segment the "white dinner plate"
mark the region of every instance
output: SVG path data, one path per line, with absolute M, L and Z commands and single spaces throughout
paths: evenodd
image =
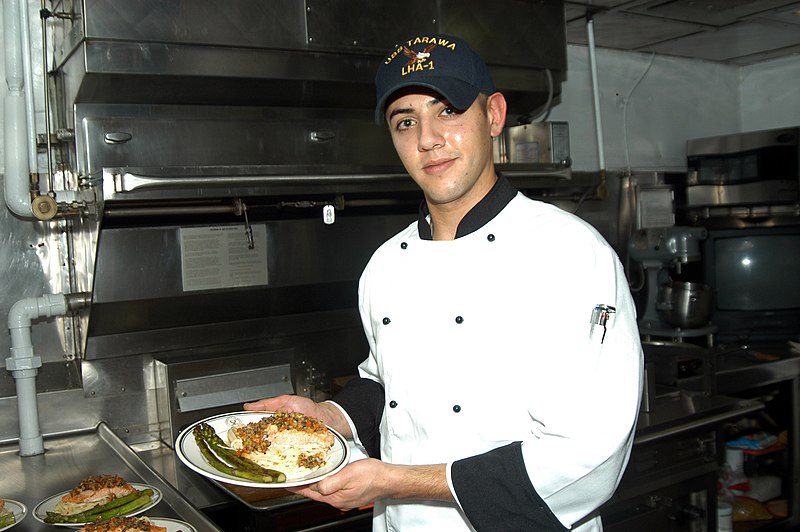
M 52 512 L 61 497 L 69 492 L 69 490 L 53 496 L 41 502 L 34 508 L 33 513 L 34 518 L 40 522 L 45 523 L 44 519 L 47 517 L 47 512 Z M 151 495 L 150 502 L 132 512 L 123 514 L 127 516 L 134 516 L 142 513 L 153 507 L 161 501 L 162 497 L 161 491 L 153 486 L 137 483 L 130 483 L 137 491 L 141 491 L 145 489 L 149 489 L 153 490 L 153 495 Z M 50 525 L 77 528 L 81 527 L 86 523 L 50 523 Z
M 222 439 L 227 441 L 227 432 L 235 424 L 244 424 L 256 422 L 270 415 L 272 412 L 263 412 L 243 411 L 217 415 L 195 422 L 181 432 L 176 440 L 175 449 L 180 460 L 194 471 L 208 478 L 234 485 L 263 488 L 282 488 L 307 485 L 318 481 L 339 471 L 349 462 L 350 450 L 345 439 L 335 430 L 327 428 L 334 436 L 334 444 L 328 452 L 326 459 L 326 465 L 321 468 L 300 477 L 293 478 L 287 475 L 287 481 L 282 483 L 259 483 L 224 473 L 216 469 L 206 461 L 196 443 L 192 432 L 195 427 L 201 423 L 208 423 Z
M 166 528 L 168 532 L 197 532 L 196 528 L 186 522 L 175 519 L 167 518 L 148 518 L 154 525 Z
M 6 510 L 10 511 L 14 514 L 15 518 L 15 523 L 8 525 L 4 527 L 0 528 L 0 532 L 2 532 L 10 529 L 21 522 L 27 514 L 28 511 L 26 505 L 22 503 L 17 501 L 8 499 L 4 499 L 5 502 L 4 511 Z

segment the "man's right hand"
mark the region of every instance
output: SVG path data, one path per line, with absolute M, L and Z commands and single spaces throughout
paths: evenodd
M 337 407 L 329 403 L 318 403 L 304 396 L 292 395 L 283 395 L 264 399 L 249 403 L 244 403 L 244 409 L 250 411 L 263 411 L 274 412 L 279 410 L 289 412 L 298 412 L 318 419 L 341 434 L 345 439 L 354 437 L 344 416 Z

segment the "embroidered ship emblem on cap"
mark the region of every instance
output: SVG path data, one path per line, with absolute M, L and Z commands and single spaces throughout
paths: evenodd
M 427 46 L 422 52 L 417 52 L 411 49 L 407 46 L 403 46 L 403 52 L 409 59 L 405 66 L 408 66 L 417 63 L 422 63 L 426 61 L 431 55 L 431 50 L 437 45 L 434 43 Z
M 460 38 L 444 35 L 429 35 L 412 37 L 395 45 L 379 66 L 375 76 L 376 93 L 375 121 L 379 124 L 384 123 L 384 113 L 387 103 L 395 92 L 405 87 L 419 86 L 437 92 L 455 108 L 459 110 L 465 110 L 472 104 L 480 93 L 491 94 L 496 91 L 488 69 L 481 58 Z

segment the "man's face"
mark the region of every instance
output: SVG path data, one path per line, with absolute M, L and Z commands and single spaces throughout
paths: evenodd
M 404 94 L 388 104 L 385 114 L 394 145 L 407 171 L 423 191 L 430 206 L 447 206 L 470 208 L 480 200 L 496 181 L 492 160 L 492 137 L 501 133 L 504 122 L 506 109 L 504 97 L 498 92 L 490 96 L 480 95 L 466 111 L 458 111 L 435 92 L 424 92 L 421 88 L 419 92 Z

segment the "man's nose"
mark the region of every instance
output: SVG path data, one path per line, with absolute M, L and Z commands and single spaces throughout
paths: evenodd
M 445 142 L 444 138 L 435 120 L 421 120 L 419 124 L 419 132 L 418 147 L 419 151 L 427 151 L 444 146 Z

